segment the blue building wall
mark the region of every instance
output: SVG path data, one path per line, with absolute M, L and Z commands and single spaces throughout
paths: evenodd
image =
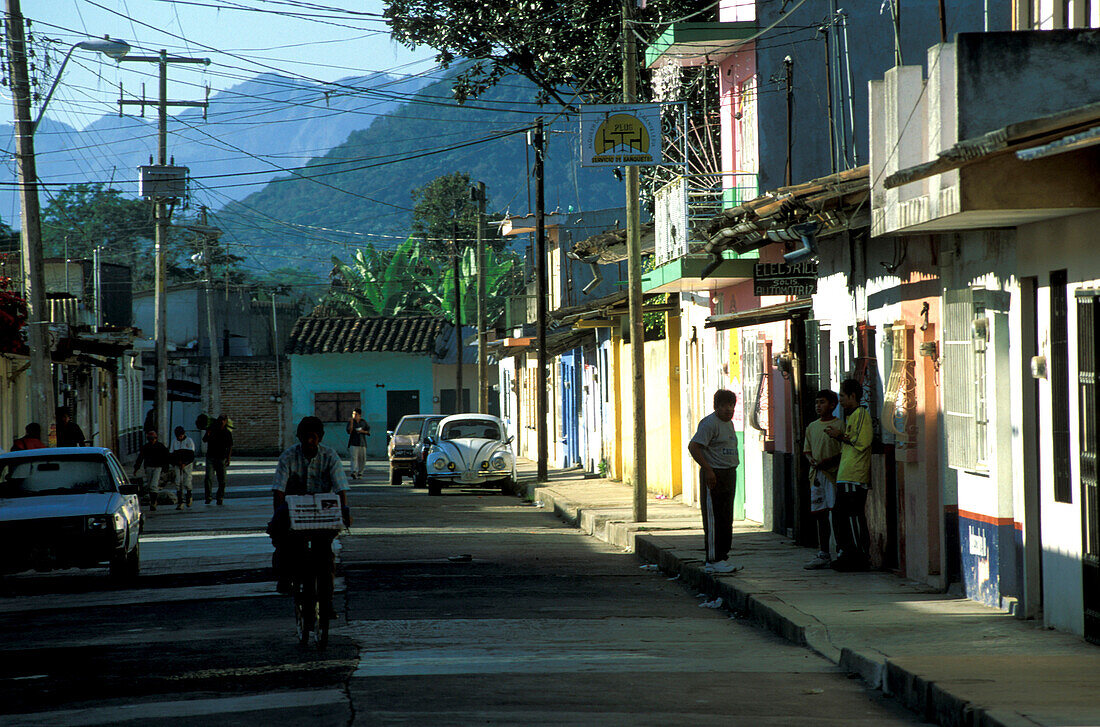
M 827 119 L 826 56 L 823 37 L 815 26 L 830 15 L 829 0 L 811 0 L 771 32 L 782 41 L 760 42 L 757 46 L 757 77 L 760 84 L 759 105 L 760 193 L 783 185 L 786 162 L 786 96 L 783 83 L 771 81 L 785 76 L 784 57 L 791 56 L 793 81 L 792 180 L 795 184 L 831 174 L 829 128 Z M 882 78 L 886 70 L 894 65 L 894 32 L 890 12 L 879 2 L 840 3 L 848 16 L 848 36 L 855 124 L 855 144 L 860 165 L 869 162 L 868 81 Z M 934 0 L 908 0 L 901 4 L 901 40 L 902 60 L 905 65 L 926 65 L 928 48 L 940 42 L 938 3 Z M 991 0 L 987 3 L 947 3 L 947 32 L 949 42 L 960 32 L 983 31 L 987 4 L 991 31 L 1010 30 L 1011 0 Z M 788 3 L 758 3 L 758 26 L 764 28 L 777 20 L 789 7 Z M 846 127 L 851 116 L 846 101 L 843 107 L 834 104 L 834 115 L 844 117 Z M 844 73 L 844 89 L 847 96 L 847 77 Z
M 356 392 L 360 394 L 364 416 L 371 429 L 367 452 L 370 458 L 384 458 L 386 454 L 387 390 L 419 390 L 421 412 L 431 412 L 433 392 L 433 377 L 432 360 L 428 355 L 387 352 L 301 355 L 289 355 L 291 369 L 292 427 L 303 417 L 314 414 L 314 394 L 324 392 Z M 347 454 L 346 422 L 327 422 L 324 442 L 343 455 Z

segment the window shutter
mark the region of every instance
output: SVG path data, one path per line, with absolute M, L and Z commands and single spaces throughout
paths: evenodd
M 974 302 L 972 288 L 945 290 L 944 299 L 944 341 L 943 364 L 944 423 L 947 442 L 948 466 L 972 470 L 977 467 L 977 447 L 975 425 L 974 357 L 971 328 Z

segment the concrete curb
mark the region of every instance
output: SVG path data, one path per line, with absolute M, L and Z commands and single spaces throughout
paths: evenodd
M 1036 723 L 1012 711 L 975 705 L 938 684 L 900 666 L 881 654 L 833 644 L 825 625 L 773 595 L 752 593 L 734 576 L 714 576 L 704 572 L 703 563 L 693 554 L 679 553 L 606 513 L 581 507 L 556 493 L 552 483 L 539 485 L 533 479 L 516 482 L 515 493 L 528 501 L 540 502 L 564 521 L 601 540 L 633 551 L 640 560 L 657 565 L 661 571 L 680 578 L 683 582 L 712 597 L 722 597 L 727 608 L 795 644 L 807 647 L 835 664 L 846 673 L 858 675 L 867 686 L 884 693 L 926 720 L 947 727 L 1035 727 Z

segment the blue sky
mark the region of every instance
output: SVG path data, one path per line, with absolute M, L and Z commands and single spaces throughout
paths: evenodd
M 276 72 L 326 82 L 375 71 L 415 74 L 431 69 L 432 49 L 409 50 L 392 41 L 380 17 L 384 4 L 378 0 L 328 0 L 328 4 L 374 15 L 354 15 L 307 9 L 293 0 L 23 0 L 23 14 L 34 22 L 31 30 L 40 48 L 43 42 L 54 48 L 52 65 L 47 70 L 40 53 L 36 59 L 43 96 L 66 50 L 81 39 L 106 35 L 130 42 L 134 54 L 155 55 L 162 47 L 171 53 L 211 59 L 210 66 L 174 65 L 169 68 L 169 98 L 184 100 L 202 100 L 204 86 L 210 85 L 212 94 L 261 73 Z M 143 82 L 146 96 L 156 97 L 156 64 L 116 62 L 94 53 L 78 49 L 72 56 L 46 115 L 80 129 L 103 114 L 117 113 L 118 83 L 122 83 L 127 96 L 140 95 Z M 223 7 L 233 5 L 251 10 L 234 10 Z M 10 105 L 5 104 L 7 119 L 11 119 Z

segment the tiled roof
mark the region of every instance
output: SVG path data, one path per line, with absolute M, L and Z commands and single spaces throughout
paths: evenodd
M 435 351 L 437 338 L 446 325 L 443 320 L 429 316 L 407 317 L 320 317 L 304 316 L 296 321 L 288 343 L 287 353 L 301 355 L 332 353 L 395 352 L 433 355 Z

